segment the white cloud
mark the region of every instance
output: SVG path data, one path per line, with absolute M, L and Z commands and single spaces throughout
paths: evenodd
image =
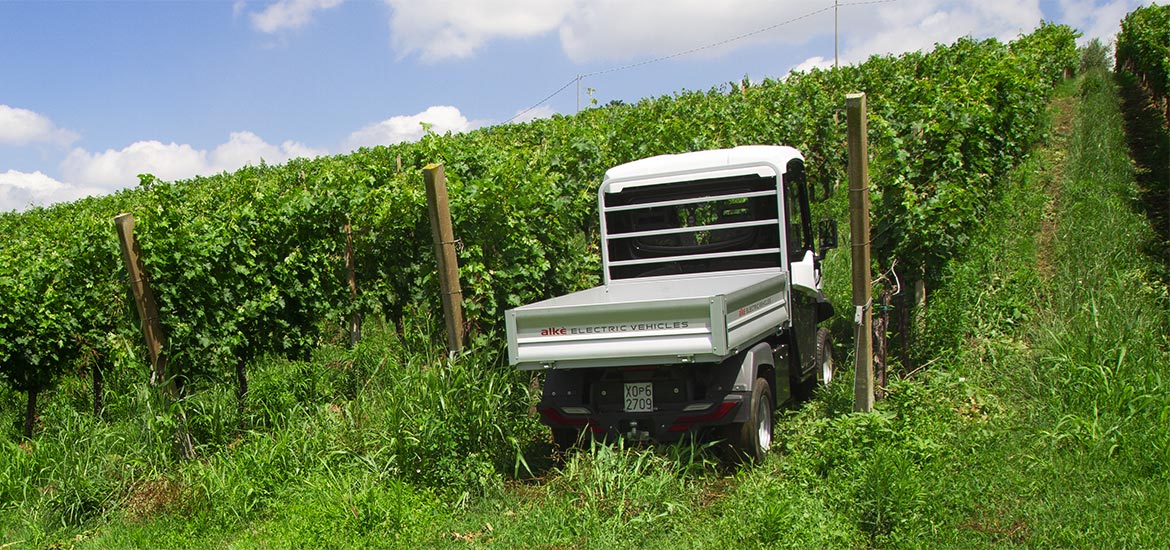
M 1120 21 L 1130 12 L 1150 2 L 1142 0 L 1116 0 L 1108 1 L 1102 4 L 1094 0 L 1060 0 L 1059 5 L 1062 16 L 1062 21 L 1081 30 L 1083 34 L 1080 42 L 1085 43 L 1095 38 L 1100 39 L 1104 44 L 1114 41 L 1120 29 Z
M 278 145 L 268 143 L 252 131 L 232 132 L 226 142 L 209 149 L 200 149 L 188 144 L 166 143 L 155 140 L 137 141 L 123 148 L 94 152 L 78 147 L 69 152 L 60 165 L 61 179 L 57 180 L 40 172 L 28 173 L 12 170 L 0 174 L 0 211 L 25 208 L 30 205 L 45 205 L 108 193 L 138 184 L 138 174 L 150 173 L 164 180 L 177 180 L 235 170 L 249 164 L 258 164 L 261 160 L 271 164 L 279 164 L 298 157 L 315 157 L 331 153 L 296 141 L 287 140 Z M 468 131 L 482 125 L 481 121 L 468 120 L 457 108 L 450 106 L 433 106 L 417 114 L 393 117 L 353 132 L 344 145 L 349 150 L 364 146 L 388 144 L 417 139 L 424 135 L 424 122 L 436 133 Z M 543 110 L 537 110 L 536 115 L 543 115 Z
M 873 55 L 900 54 L 916 50 L 931 49 L 938 43 L 950 43 L 967 36 L 983 39 L 991 38 L 1009 42 L 1022 33 L 1027 33 L 1039 25 L 1044 16 L 1040 9 L 1039 0 L 1000 0 L 980 2 L 969 2 L 958 0 L 904 0 L 880 6 L 852 6 L 841 11 L 841 64 L 861 62 Z
M 550 118 L 558 112 L 547 104 L 535 107 L 525 112 L 519 110 L 512 122 L 518 123 L 529 122 L 534 120 Z
M 390 21 L 393 45 L 402 56 L 417 54 L 426 62 L 470 57 L 493 39 L 515 39 L 542 36 L 555 31 L 566 55 L 576 62 L 623 61 L 632 59 L 672 55 L 698 49 L 687 55 L 717 57 L 734 49 L 757 44 L 806 45 L 813 38 L 833 37 L 833 6 L 820 0 L 721 0 L 673 0 L 666 9 L 661 2 L 648 0 L 485 0 L 470 2 L 461 0 L 384 0 L 393 9 Z M 839 11 L 841 62 L 854 63 L 876 54 L 894 54 L 930 48 L 937 43 L 949 43 L 964 36 L 1010 40 L 1035 28 L 1045 16 L 1038 0 L 903 0 L 879 5 L 842 5 Z M 1145 1 L 1139 0 L 1057 0 L 1064 18 L 1046 17 L 1083 29 L 1087 37 L 1110 37 L 1116 30 L 1119 19 Z
M 209 159 L 209 165 L 215 172 L 227 170 L 234 170 L 248 164 L 254 164 L 261 160 L 270 163 L 280 163 L 292 158 L 305 157 L 310 158 L 326 154 L 326 151 L 311 148 L 301 143 L 292 141 L 285 141 L 279 146 L 268 144 L 253 132 L 232 132 L 229 141 L 216 147 L 211 153 Z
M 151 173 L 163 179 L 174 179 L 193 176 L 207 169 L 207 153 L 196 149 L 189 145 L 167 144 L 152 140 L 136 142 L 120 150 L 109 149 L 100 153 L 91 153 L 81 148 L 74 149 L 62 163 L 61 168 L 65 180 L 85 184 L 91 184 L 110 189 L 125 187 L 137 182 L 136 174 Z
M 813 56 L 800 63 L 791 69 L 791 71 L 798 72 L 807 72 L 815 68 L 818 69 L 828 69 L 833 67 L 833 61 L 820 56 Z
M 0 174 L 0 213 L 12 210 L 21 210 L 29 206 L 45 206 L 57 202 L 74 200 L 93 194 L 101 194 L 105 191 L 97 188 L 69 186 L 38 171 L 31 173 L 10 170 Z
M 425 133 L 424 124 L 430 125 L 430 130 L 441 135 L 449 131 L 455 133 L 467 131 L 479 126 L 479 122 L 469 120 L 454 106 L 433 106 L 417 114 L 395 116 L 377 123 L 369 125 L 350 134 L 346 142 L 346 150 L 379 145 L 387 145 L 420 139 Z
M 427 62 L 470 57 L 489 41 L 497 38 L 516 39 L 540 36 L 557 30 L 564 52 L 575 61 L 618 60 L 657 55 L 669 55 L 757 30 L 771 22 L 778 23 L 826 7 L 820 0 L 791 0 L 784 2 L 769 0 L 672 0 L 667 10 L 660 2 L 645 0 L 486 0 L 471 2 L 460 0 L 434 0 L 427 2 L 412 0 L 384 0 L 392 7 L 391 26 L 393 44 L 402 56 L 418 53 Z M 753 43 L 771 42 L 800 43 L 823 28 L 797 23 L 705 51 L 708 56 Z
M 61 189 L 65 185 L 38 171 L 30 174 L 13 170 L 10 170 L 0 175 L 0 185 L 27 190 L 27 191 L 37 193 L 43 193 L 50 192 Z
M 57 127 L 51 120 L 44 116 L 29 110 L 0 104 L 0 145 L 24 145 L 37 142 L 50 143 L 65 146 L 75 141 L 79 138 L 76 133 Z
M 139 141 L 119 150 L 110 149 L 99 153 L 92 153 L 81 148 L 74 149 L 60 165 L 64 179 L 74 185 L 98 187 L 110 191 L 136 184 L 138 174 L 150 173 L 164 180 L 184 179 L 199 175 L 207 175 L 237 169 L 247 164 L 255 164 L 263 161 L 274 164 L 298 157 L 314 157 L 325 153 L 297 142 L 287 141 L 278 146 L 269 144 L 254 133 L 244 131 L 231 133 L 228 141 L 210 151 L 197 149 L 188 144 L 164 143 L 157 141 Z
M 962 37 L 991 38 L 1007 41 L 1034 29 L 1044 17 L 1037 0 L 986 0 L 979 2 L 969 2 L 958 0 L 911 0 L 871 7 L 858 6 L 842 12 L 842 64 L 860 62 L 873 55 L 895 54 L 932 48 L 939 43 L 950 43 Z
M 424 61 L 432 62 L 445 59 L 469 57 L 488 41 L 497 38 L 517 39 L 542 35 L 556 29 L 562 22 L 576 0 L 432 0 L 424 2 L 416 0 L 385 0 L 393 11 L 390 21 L 393 45 L 402 57 L 417 52 Z
M 304 26 L 310 21 L 316 12 L 334 8 L 341 4 L 343 0 L 279 0 L 262 11 L 249 15 L 254 28 L 265 33 L 273 33 L 288 29 L 296 29 Z M 239 9 L 238 3 L 233 9 Z

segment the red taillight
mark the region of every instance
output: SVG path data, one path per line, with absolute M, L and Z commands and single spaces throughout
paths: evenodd
M 571 426 L 585 426 L 589 423 L 589 419 L 585 417 L 579 418 L 575 418 L 567 417 L 554 407 L 546 407 L 537 409 L 551 424 Z
M 570 417 L 563 414 L 554 407 L 544 407 L 537 410 L 545 417 L 549 424 L 563 426 L 569 426 L 579 428 L 586 428 L 596 434 L 602 434 L 606 432 L 605 428 L 597 425 L 591 418 L 585 417 Z
M 716 421 L 723 418 L 740 404 L 740 402 L 734 401 L 720 403 L 713 411 L 702 415 L 683 417 L 678 418 L 668 430 L 672 432 L 680 432 L 689 430 L 693 424 L 698 424 Z

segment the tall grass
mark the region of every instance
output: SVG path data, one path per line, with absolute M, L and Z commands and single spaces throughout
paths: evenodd
M 377 524 L 390 537 L 401 528 L 412 530 L 414 511 L 396 520 L 398 502 L 417 501 L 440 511 L 445 505 L 466 506 L 470 500 L 500 490 L 507 474 L 516 470 L 523 452 L 533 453 L 543 432 L 530 414 L 529 377 L 501 364 L 500 349 L 475 350 L 450 360 L 440 345 L 424 335 L 436 334 L 433 318 L 420 312 L 408 319 L 402 339 L 376 322 L 366 330 L 367 340 L 352 350 L 324 347 L 311 362 L 266 358 L 251 366 L 252 380 L 242 418 L 230 384 L 194 389 L 184 402 L 199 458 L 185 463 L 174 462 L 169 448 L 176 418 L 171 411 L 155 410 L 146 386 L 127 383 L 131 391 L 112 395 L 106 421 L 100 421 L 67 402 L 83 388 L 62 388 L 62 398 L 45 406 L 46 427 L 34 440 L 20 444 L 5 440 L 0 452 L 0 543 L 19 540 L 34 545 L 112 522 L 149 520 L 153 522 L 114 540 L 135 546 L 132 534 L 141 530 L 148 541 L 159 535 L 171 546 L 188 544 L 151 525 L 172 515 L 202 534 L 189 543 L 194 547 L 219 533 L 225 536 L 281 514 L 320 509 L 323 522 L 333 513 L 357 518 L 351 526 L 356 532 Z M 99 547 L 109 541 L 110 533 L 96 535 Z M 272 535 L 279 541 L 289 533 Z
M 1170 492 L 1166 471 L 1170 398 L 1166 385 L 1170 361 L 1166 336 L 1170 318 L 1166 290 L 1157 279 L 1155 263 L 1143 253 L 1154 234 L 1136 204 L 1137 189 L 1124 138 L 1116 91 L 1102 61 L 1089 59 L 1073 93 L 1077 112 L 1065 155 L 1058 151 L 1049 158 L 1056 170 L 1051 194 L 1035 210 L 1037 196 L 1018 205 L 1032 204 L 1035 228 L 1045 228 L 1038 241 L 1031 232 L 1001 240 L 999 247 L 977 247 L 988 261 L 957 264 L 953 280 L 931 313 L 937 342 L 948 342 L 968 364 L 948 366 L 973 378 L 1000 407 L 984 409 L 994 434 L 965 465 L 956 483 L 968 479 L 980 492 L 981 506 L 953 533 L 956 541 L 1014 542 L 1041 547 L 1155 547 L 1170 543 L 1170 521 L 1164 511 Z
M 1098 461 L 1120 458 L 1140 472 L 1164 474 L 1170 466 L 1170 356 L 1168 342 L 1168 292 L 1158 279 L 1156 263 L 1142 253 L 1157 238 L 1136 206 L 1139 199 L 1132 162 L 1128 156 L 1117 92 L 1109 74 L 1099 69 L 1086 74 L 1081 85 L 1081 107 L 1070 150 L 1068 180 L 1061 198 L 1063 214 L 1057 232 L 1057 270 L 1047 287 L 1048 308 L 1042 322 L 1043 336 L 1039 340 L 1043 350 L 1033 393 L 1044 396 L 1044 414 L 1056 420 L 1047 433 L 1054 444 Z

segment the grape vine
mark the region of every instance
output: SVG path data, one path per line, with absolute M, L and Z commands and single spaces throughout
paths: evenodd
M 1151 5 L 1139 8 L 1126 16 L 1121 23 L 1121 31 L 1118 35 L 1115 54 L 1117 67 L 1133 74 L 1160 100 L 1168 123 L 1170 123 L 1170 45 L 1170 5 Z
M 596 284 L 599 278 L 595 191 L 606 168 L 646 156 L 757 143 L 787 143 L 805 152 L 810 180 L 838 185 L 845 180 L 844 94 L 864 90 L 869 96 L 876 262 L 923 266 L 934 277 L 961 251 L 1012 167 L 1039 138 L 1048 94 L 1077 65 L 1076 34 L 1070 27 L 1046 24 L 1011 43 L 963 39 L 927 52 L 873 58 L 856 66 L 791 74 L 782 80 L 736 82 L 715 88 L 590 109 L 576 115 L 490 127 L 458 135 L 427 135 L 420 141 L 275 166 L 263 165 L 167 184 L 145 174 L 139 187 L 113 195 L 17 214 L 0 214 L 0 375 L 15 389 L 35 394 L 81 361 L 101 361 L 114 334 L 138 330 L 128 314 L 125 285 L 111 219 L 120 211 L 134 212 L 145 265 L 158 299 L 171 362 L 189 383 L 217 383 L 263 353 L 300 356 L 334 334 L 352 312 L 375 313 L 398 320 L 412 308 L 438 309 L 439 298 L 422 184 L 422 165 L 445 163 L 464 288 L 466 318 L 473 345 L 498 345 L 504 309 Z M 345 283 L 345 225 L 353 224 L 359 297 L 352 298 Z M 845 220 L 844 192 L 824 206 L 827 214 Z

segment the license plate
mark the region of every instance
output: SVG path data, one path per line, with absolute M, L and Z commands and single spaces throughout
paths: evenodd
M 624 412 L 653 412 L 653 391 L 651 382 L 642 382 L 638 383 L 624 383 Z

